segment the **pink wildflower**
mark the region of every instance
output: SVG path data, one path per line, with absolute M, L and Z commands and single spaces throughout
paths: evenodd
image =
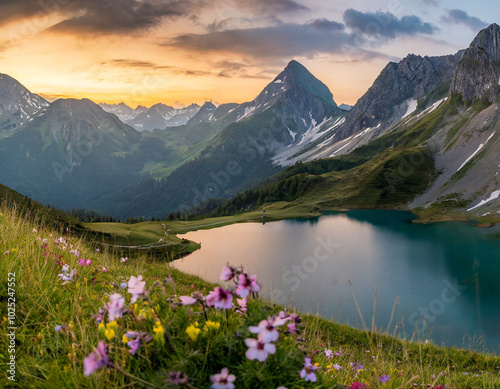
M 117 317 L 118 318 L 122 317 L 122 310 L 125 304 L 125 299 L 118 293 L 114 293 L 109 296 L 110 301 L 109 302 L 106 307 L 108 311 L 108 317 L 110 321 L 114 321 Z
M 318 368 L 311 362 L 311 358 L 305 358 L 304 362 L 304 366 L 300 373 L 300 377 L 304 379 L 306 381 L 316 382 L 317 378 L 314 372 Z
M 246 298 L 242 299 L 238 299 L 237 297 L 236 301 L 239 307 L 236 310 L 236 312 L 240 314 L 245 314 L 243 313 L 247 312 L 247 300 Z
M 84 359 L 84 375 L 89 376 L 93 373 L 100 368 L 108 364 L 107 348 L 106 344 L 102 341 L 100 341 L 97 347 L 89 356 Z
M 196 303 L 197 303 L 198 300 L 196 298 L 188 296 L 181 296 L 179 297 L 181 301 L 184 306 L 192 305 Z
M 221 276 L 220 277 L 221 280 L 224 281 L 228 281 L 232 280 L 235 276 L 236 275 L 236 271 L 233 267 L 228 265 L 229 266 L 223 267 Z
M 212 306 L 219 309 L 231 309 L 234 305 L 232 300 L 233 296 L 230 290 L 226 290 L 221 287 L 216 287 L 213 291 L 209 292 L 208 296 L 206 297 L 206 301 L 208 306 Z
M 274 344 L 264 341 L 259 335 L 258 339 L 249 338 L 245 339 L 245 343 L 249 348 L 246 352 L 246 356 L 249 360 L 253 360 L 257 359 L 258 361 L 262 362 L 266 360 L 269 354 L 274 354 L 276 351 L 276 347 Z
M 285 324 L 289 319 L 287 318 L 285 319 L 269 317 L 267 320 L 262 320 L 257 326 L 253 326 L 249 327 L 250 332 L 258 334 L 261 336 L 264 341 L 269 342 L 275 341 L 278 339 L 279 335 L 277 328 Z
M 132 294 L 133 295 L 131 301 L 131 303 L 135 303 L 137 301 L 138 297 L 145 294 L 145 281 L 142 281 L 142 275 L 138 276 L 140 277 L 131 276 L 130 280 L 128 282 L 128 292 Z
M 239 275 L 238 281 L 238 285 L 236 290 L 236 294 L 241 297 L 244 298 L 248 296 L 250 292 L 260 292 L 260 287 L 257 283 L 257 276 L 247 277 L 249 276 L 245 273 Z
M 210 377 L 212 384 L 210 387 L 212 389 L 234 389 L 235 385 L 232 383 L 234 382 L 236 378 L 233 374 L 229 374 L 229 372 L 227 368 L 223 368 L 220 373 L 216 374 L 215 374 Z

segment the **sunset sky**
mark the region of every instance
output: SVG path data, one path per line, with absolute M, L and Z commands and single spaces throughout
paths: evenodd
M 353 104 L 364 94 L 388 61 L 399 61 L 409 53 L 432 56 L 450 54 L 468 46 L 478 31 L 493 22 L 500 23 L 500 0 L 469 1 L 425 0 L 406 1 L 316 0 L 23 0 L 1 0 L 0 5 L 0 72 L 11 75 L 32 91 L 52 100 L 61 97 L 89 98 L 97 102 L 118 103 L 122 101 L 135 108 L 139 104 L 149 106 L 158 102 L 177 106 L 209 100 L 219 103 L 251 101 L 292 59 L 298 60 L 329 87 L 337 103 Z

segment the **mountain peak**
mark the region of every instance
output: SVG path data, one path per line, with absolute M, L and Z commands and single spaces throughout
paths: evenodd
M 285 69 L 286 72 L 288 70 L 293 71 L 304 71 L 308 72 L 307 68 L 297 61 L 295 60 L 291 60 L 288 64 Z
M 480 31 L 470 45 L 470 49 L 476 49 L 484 51 L 487 56 L 489 60 L 494 61 L 500 62 L 500 27 L 497 23 L 493 23 L 484 29 Z
M 216 109 L 216 106 L 211 102 L 208 101 L 204 103 L 201 108 L 203 109 L 212 110 Z
M 175 110 L 176 109 L 172 107 L 164 104 L 162 103 L 158 103 L 154 105 L 148 110 L 158 110 L 168 112 L 170 112 Z
M 0 74 L 0 130 L 7 130 L 12 129 L 22 124 L 31 119 L 39 111 L 49 105 L 47 101 L 41 97 L 32 93 L 17 80 L 6 74 Z
M 495 101 L 498 97 L 498 81 L 500 78 L 500 26 L 494 23 L 479 32 L 465 52 L 462 60 L 457 67 L 452 82 L 450 90 L 450 94 L 459 94 L 466 100 L 484 96 L 490 101 Z
M 278 92 L 285 92 L 297 87 L 305 90 L 319 98 L 329 105 L 337 108 L 337 104 L 334 102 L 332 94 L 326 85 L 318 79 L 304 66 L 295 60 L 291 60 L 285 68 L 268 86 L 264 91 L 271 87 L 273 94 L 279 91 L 274 91 L 274 89 L 281 90 Z
M 108 115 L 101 107 L 88 99 L 62 98 L 54 101 L 47 109 L 47 114 L 52 117 L 54 116 L 63 117 L 70 121 L 77 120 L 87 120 L 84 118 L 93 116 L 96 117 L 104 117 Z
M 214 114 L 215 109 L 216 111 L 216 107 L 212 102 L 206 101 L 199 110 L 187 123 L 188 126 L 192 126 L 202 122 L 209 121 L 213 120 Z

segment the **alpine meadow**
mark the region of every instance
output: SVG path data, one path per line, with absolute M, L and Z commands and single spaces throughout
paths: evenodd
M 126 0 L 8 0 L 0 3 L 0 302 L 0 388 L 48 388 L 373 389 L 420 388 L 447 389 L 500 387 L 500 24 L 500 4 L 490 1 L 419 0 L 415 1 L 259 0 Z

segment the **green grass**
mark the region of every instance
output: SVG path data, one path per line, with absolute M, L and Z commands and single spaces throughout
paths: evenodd
M 16 323 L 16 383 L 9 381 L 4 369 L 0 379 L 0 386 L 20 388 L 73 388 L 176 387 L 167 381 L 169 372 L 182 370 L 188 378 L 190 387 L 209 388 L 211 376 L 225 367 L 236 376 L 236 388 L 275 388 L 281 385 L 291 388 L 345 388 L 356 382 L 365 382 L 369 388 L 405 388 L 413 385 L 447 385 L 451 388 L 491 388 L 500 383 L 498 369 L 500 359 L 496 356 L 403 341 L 372 329 L 366 332 L 310 315 L 301 315 L 300 335 L 287 334 L 281 329 L 275 352 L 265 362 L 251 361 L 244 356 L 247 349 L 243 339 L 253 337 L 248 328 L 271 315 L 275 315 L 283 308 L 259 299 L 249 299 L 248 313 L 241 315 L 231 310 L 227 314 L 209 307 L 206 314 L 209 320 L 220 323 L 219 330 L 204 330 L 205 317 L 201 308 L 179 306 L 177 296 L 199 291 L 205 295 L 215 286 L 195 277 L 181 273 L 159 261 L 150 259 L 146 256 L 121 263 L 120 258 L 105 250 L 98 253 L 81 239 L 66 237 L 66 244 L 78 249 L 82 257 L 91 259 L 92 266 L 78 266 L 76 257 L 54 241 L 60 236 L 58 232 L 23 218 L 10 208 L 2 207 L 0 211 L 0 252 L 9 250 L 0 263 L 2 278 L 7 279 L 7 273 L 15 273 Z M 92 318 L 107 301 L 110 293 L 119 293 L 125 297 L 130 313 L 117 320 L 116 326 L 110 326 L 108 318 L 104 319 L 105 327 L 115 331 L 106 335 Z M 83 373 L 83 362 L 99 341 L 105 341 L 113 367 L 103 367 L 87 378 Z M 144 277 L 148 298 L 131 305 L 130 294 L 117 285 L 129 279 L 131 275 Z M 132 356 L 121 338 L 127 330 L 139 330 L 151 334 L 153 339 Z M 305 356 L 313 356 L 313 362 L 318 364 L 317 383 L 307 383 L 299 376 Z M 70 282 L 64 283 L 58 278 L 61 268 L 55 261 L 60 261 L 78 269 L 78 275 Z M 7 356 L 7 320 L 3 319 L 0 329 L 0 358 L 4 368 Z M 185 330 L 197 321 L 201 332 L 196 340 L 190 339 Z M 343 354 L 328 360 L 324 352 L 326 348 Z M 383 373 L 391 376 L 387 384 L 381 385 L 378 380 Z M 7 299 L 2 297 L 2 317 L 7 316 Z M 364 369 L 356 372 L 350 366 L 350 362 L 363 364 Z M 1 283 L 1 296 L 7 296 L 7 283 Z M 59 334 L 54 330 L 57 325 L 64 325 Z M 333 363 L 342 366 L 343 370 L 334 370 Z M 163 282 L 169 276 L 176 282 Z M 164 329 L 155 334 L 154 328 Z
M 416 222 L 427 222 L 447 220 L 459 220 L 463 219 L 463 215 L 454 211 L 457 209 L 462 209 L 467 206 L 468 202 L 467 200 L 462 199 L 459 193 L 453 193 L 439 198 L 427 208 L 417 208 L 412 211 L 419 216 L 419 220 Z

